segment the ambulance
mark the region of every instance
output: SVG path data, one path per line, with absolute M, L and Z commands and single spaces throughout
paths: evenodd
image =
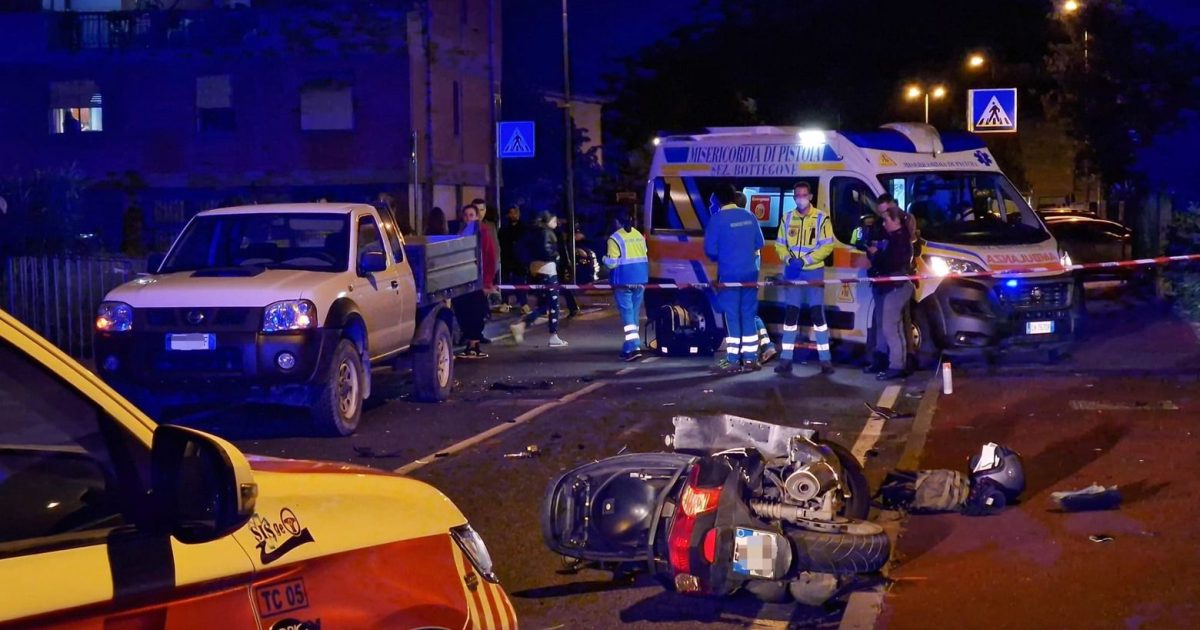
M 1020 347 L 1044 350 L 1053 357 L 1072 341 L 1080 326 L 1083 305 L 1081 288 L 1065 268 L 1071 263 L 1043 222 L 1002 171 L 983 141 L 968 132 L 940 132 L 927 124 L 895 123 L 867 132 L 841 132 L 770 126 L 709 129 L 703 133 L 658 137 L 645 195 L 644 224 L 648 231 L 652 283 L 683 284 L 712 282 L 717 268 L 704 257 L 704 228 L 717 208 L 713 194 L 718 186 L 732 185 L 746 196 L 747 207 L 757 218 L 767 242 L 762 251 L 762 279 L 780 276 L 782 267 L 773 245 L 782 215 L 795 207 L 791 192 L 796 183 L 807 182 L 816 195 L 814 203 L 831 215 L 836 240 L 834 252 L 826 262 L 826 279 L 866 278 L 869 264 L 865 253 L 851 245 L 856 230 L 874 218 L 876 196 L 888 191 L 915 218 L 920 232 L 915 267 L 923 278 L 917 285 L 910 328 L 911 344 L 919 364 L 930 365 L 941 353 L 982 353 L 990 357 L 1003 350 Z M 833 337 L 844 342 L 866 343 L 873 297 L 869 283 L 834 284 L 825 287 L 826 318 Z M 719 339 L 723 327 L 711 306 L 711 288 L 649 291 L 645 302 L 651 317 L 665 306 L 686 314 L 689 325 L 710 331 L 709 337 Z M 760 314 L 773 329 L 783 321 L 781 291 L 771 286 L 761 294 Z M 987 277 L 956 277 L 977 272 L 994 272 Z
M 323 628 L 437 628 L 506 630 L 518 627 L 512 603 L 501 587 L 486 545 L 451 501 L 429 485 L 382 471 L 354 466 L 248 456 L 218 437 L 178 426 L 156 424 L 94 375 L 4 312 L 0 311 L 0 521 L 0 627 L 76 630 L 120 628 L 192 629 L 319 630 Z

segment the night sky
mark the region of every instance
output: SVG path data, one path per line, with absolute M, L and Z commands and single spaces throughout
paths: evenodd
M 620 61 L 678 28 L 697 21 L 698 0 L 570 0 L 573 88 L 580 94 L 603 94 L 605 86 L 603 75 L 620 69 Z M 1195 180 L 1196 171 L 1194 154 L 1200 145 L 1200 116 L 1189 115 L 1182 130 L 1159 138 L 1142 153 L 1141 165 L 1155 184 L 1171 189 L 1200 193 L 1200 185 Z M 528 59 L 561 60 L 561 40 L 557 37 L 521 37 L 521 30 L 535 29 L 539 32 L 560 33 L 560 2 L 544 0 L 506 0 L 506 54 Z M 1143 7 L 1200 41 L 1200 0 L 1132 0 L 1133 4 Z M 531 82 L 556 89 L 561 85 L 561 65 L 561 61 L 528 66 L 524 73 Z

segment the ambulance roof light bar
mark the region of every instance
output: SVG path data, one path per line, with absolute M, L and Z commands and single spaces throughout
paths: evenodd
M 899 132 L 912 142 L 918 153 L 927 153 L 937 156 L 945 151 L 939 133 L 935 127 L 927 124 L 906 122 L 907 123 L 892 123 L 883 125 L 882 128 Z

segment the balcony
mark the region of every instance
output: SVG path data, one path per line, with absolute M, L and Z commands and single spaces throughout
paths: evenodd
M 259 12 L 239 11 L 149 11 L 67 12 L 56 13 L 51 16 L 50 48 L 57 51 L 186 49 L 241 46 L 257 38 L 262 29 Z

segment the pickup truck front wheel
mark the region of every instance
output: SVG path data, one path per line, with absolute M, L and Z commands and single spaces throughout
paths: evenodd
M 434 326 L 433 333 L 428 344 L 415 350 L 413 354 L 413 374 L 416 398 L 424 402 L 440 402 L 449 399 L 453 382 L 454 361 L 450 329 L 444 321 L 438 321 Z
M 335 349 L 328 372 L 324 376 L 311 411 L 315 427 L 322 435 L 337 436 L 347 436 L 355 432 L 361 419 L 363 400 L 364 374 L 360 355 L 353 342 L 347 339 L 341 339 Z

